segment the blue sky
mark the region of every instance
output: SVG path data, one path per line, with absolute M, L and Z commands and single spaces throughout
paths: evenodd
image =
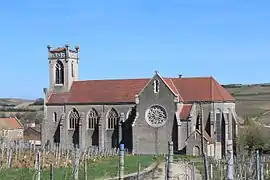
M 185 76 L 214 76 L 220 83 L 251 83 L 270 82 L 270 63 L 269 59 L 270 55 L 270 1 L 232 0 L 195 1 L 163 0 L 102 0 L 94 1 L 48 0 L 44 1 L 30 0 L 25 1 L 19 0 L 1 2 L 0 11 L 0 22 L 1 76 L 0 97 L 10 97 L 35 98 L 43 96 L 42 89 L 48 86 L 48 73 L 47 44 L 54 46 L 61 46 L 68 42 L 71 46 L 80 45 L 81 49 L 80 72 L 80 79 L 126 78 L 152 77 L 154 70 L 158 70 L 162 76 L 176 76 L 181 73 Z

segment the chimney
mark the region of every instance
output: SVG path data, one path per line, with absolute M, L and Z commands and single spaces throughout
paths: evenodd
M 179 74 L 178 77 L 181 78 L 182 78 L 182 74 Z

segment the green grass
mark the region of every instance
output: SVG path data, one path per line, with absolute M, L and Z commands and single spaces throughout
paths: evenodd
M 96 179 L 108 177 L 117 177 L 118 173 L 118 164 L 119 160 L 118 157 L 112 157 L 105 160 L 101 160 L 94 162 L 89 162 L 88 164 L 87 171 L 88 179 Z M 9 169 L 4 169 L 0 170 L 0 180 L 32 180 L 36 170 L 30 169 L 19 169 L 11 168 Z M 150 166 L 156 159 L 151 156 L 125 156 L 125 174 L 133 173 L 137 171 L 137 164 L 139 160 L 141 165 L 141 170 L 146 168 Z M 54 179 L 61 180 L 72 179 L 72 174 L 73 170 L 71 166 L 67 168 L 54 168 Z M 41 180 L 49 180 L 49 170 L 41 170 Z M 79 179 L 84 179 L 84 168 L 80 166 L 79 175 Z

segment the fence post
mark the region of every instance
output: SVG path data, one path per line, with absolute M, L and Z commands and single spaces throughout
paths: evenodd
M 9 158 L 10 154 L 9 156 L 10 152 L 10 151 L 9 147 L 7 147 L 6 152 L 6 167 L 9 168 L 8 165 L 9 167 Z
M 260 177 L 261 175 L 260 180 L 264 180 L 264 162 L 262 150 L 260 150 Z
M 166 154 L 165 159 L 165 180 L 167 180 L 168 168 L 168 156 Z
M 213 178 L 213 165 L 214 164 L 210 163 L 210 179 L 212 180 Z
M 138 168 L 137 166 L 138 170 L 137 175 L 137 180 L 141 179 L 140 178 L 140 159 L 138 162 Z
M 266 177 L 270 176 L 269 175 L 269 162 L 267 160 L 266 166 L 265 170 L 266 168 Z
M 122 123 L 124 122 L 125 118 L 124 113 L 120 113 L 120 119 L 118 123 L 118 145 L 120 145 L 122 140 Z
M 124 178 L 124 144 L 120 144 L 119 159 L 119 180 L 123 180 Z
M 40 180 L 40 176 L 41 166 L 41 153 L 39 149 L 38 152 L 38 161 L 37 172 L 38 170 L 37 175 L 37 180 Z
M 256 150 L 256 179 L 259 180 L 260 180 L 260 163 L 259 150 Z
M 79 154 L 78 149 L 79 148 L 75 147 L 75 151 L 74 162 L 74 180 L 78 180 L 79 179 L 79 175 L 78 177 L 79 173 Z
M 54 163 L 50 164 L 50 180 L 53 180 L 54 179 L 53 170 L 53 164 Z
M 228 147 L 227 153 L 228 151 L 227 155 L 228 157 L 227 170 L 227 179 L 229 180 L 233 180 L 234 172 L 234 166 L 233 151 L 233 144 L 232 140 L 228 140 L 228 142 L 227 149 Z
M 84 180 L 87 180 L 87 160 L 85 155 L 84 162 Z
M 168 144 L 170 146 L 168 148 L 169 152 L 168 162 L 167 169 L 167 180 L 172 180 L 173 178 L 172 171 L 173 157 L 173 142 L 171 141 L 170 140 Z
M 192 175 L 191 180 L 196 180 L 196 178 L 195 173 L 196 175 L 195 169 L 195 165 L 193 161 L 192 163 Z

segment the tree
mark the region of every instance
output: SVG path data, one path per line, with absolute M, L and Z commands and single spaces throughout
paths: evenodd
M 270 147 L 269 145 L 270 143 L 269 142 L 270 134 L 268 133 L 268 129 L 265 127 L 263 125 L 257 118 L 256 122 L 254 119 L 250 118 L 246 118 L 245 121 L 244 125 L 240 130 L 238 141 L 239 146 L 240 149 L 244 149 L 248 150 L 249 155 L 253 150 L 258 149 L 266 150 L 267 149 Z

